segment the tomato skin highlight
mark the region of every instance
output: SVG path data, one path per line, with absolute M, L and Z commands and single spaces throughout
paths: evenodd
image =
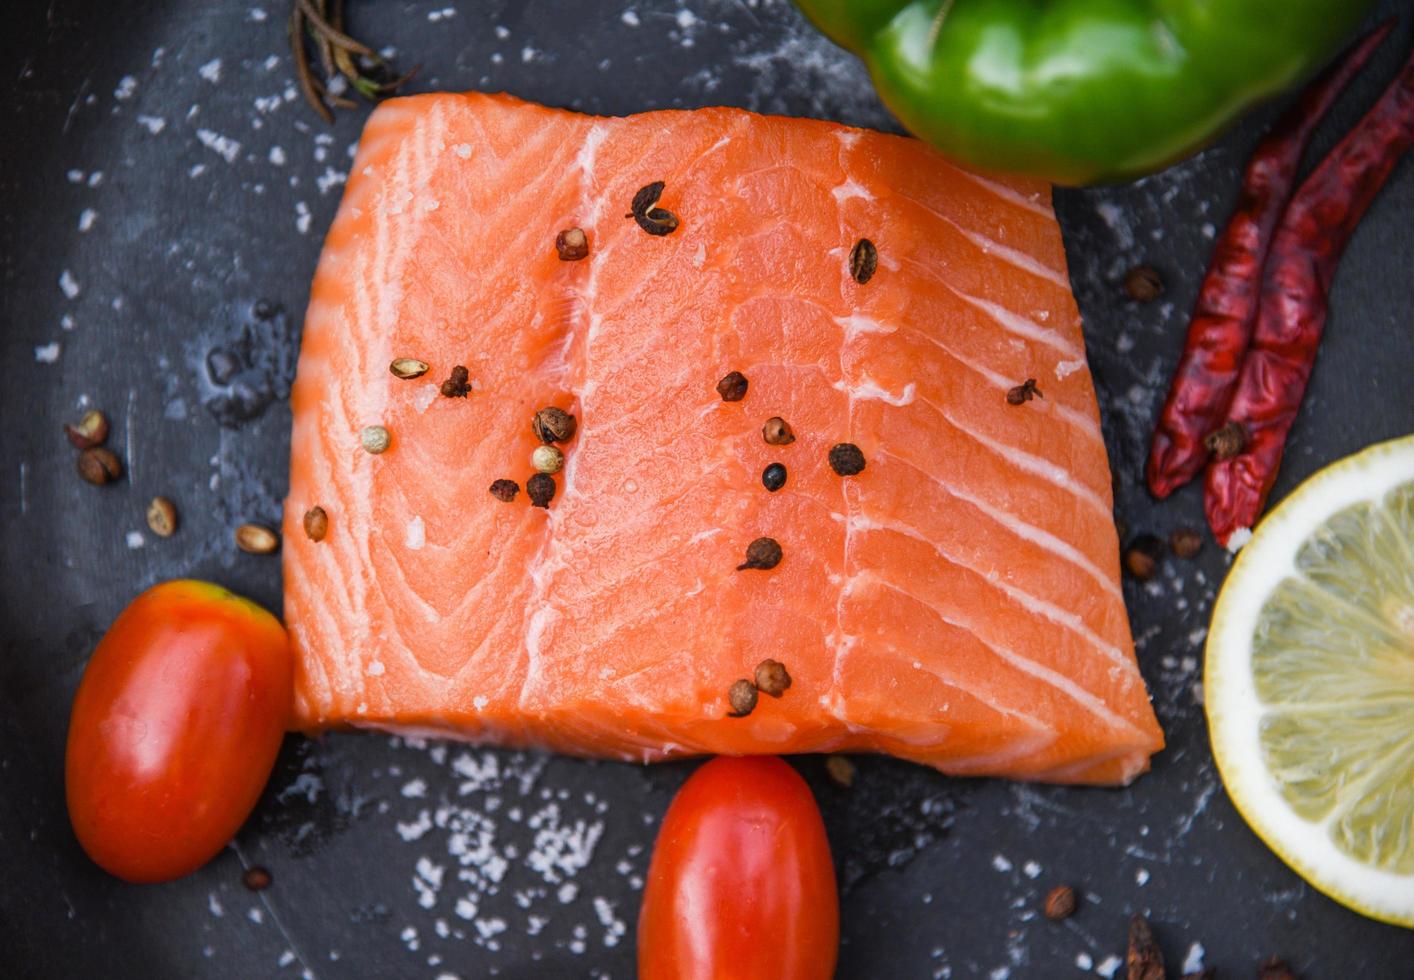
M 164 882 L 198 869 L 222 849 L 245 821 L 266 784 L 291 715 L 294 664 L 284 629 L 272 615 L 253 603 L 205 581 L 180 580 L 160 584 L 139 595 L 117 618 L 91 655 L 72 707 L 65 759 L 66 796 L 71 823 L 82 847 L 98 865 L 118 877 L 134 883 Z
M 714 758 L 693 773 L 674 798 L 662 823 L 651 862 L 638 927 L 639 980 L 828 980 L 833 976 L 839 941 L 838 897 L 832 860 L 821 817 L 812 793 L 797 772 L 778 757 Z

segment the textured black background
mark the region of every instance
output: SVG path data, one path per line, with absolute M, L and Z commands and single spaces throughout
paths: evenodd
M 236 554 L 229 531 L 244 519 L 276 523 L 286 479 L 289 380 L 307 288 L 364 110 L 342 114 L 332 130 L 283 94 L 290 80 L 283 3 L 15 2 L 0 26 L 0 186 L 2 371 L 0 382 L 0 840 L 0 974 L 27 976 L 631 976 L 633 920 L 656 821 L 691 763 L 650 768 L 479 752 L 471 786 L 440 751 L 371 735 L 289 740 L 265 801 L 233 847 L 195 876 L 162 887 L 127 887 L 91 867 L 71 837 L 62 802 L 62 752 L 68 706 L 90 648 L 118 610 L 142 587 L 178 574 L 213 578 L 279 609 L 279 561 Z M 955 779 L 885 759 L 861 759 L 853 790 L 834 788 L 814 757 L 797 761 L 822 801 L 843 887 L 841 977 L 1079 977 L 1121 951 L 1128 913 L 1148 911 L 1174 967 L 1200 942 L 1224 977 L 1252 976 L 1259 957 L 1280 951 L 1308 978 L 1414 978 L 1414 934 L 1359 918 L 1306 887 L 1250 834 L 1221 790 L 1207 745 L 1197 664 L 1208 608 L 1228 563 L 1210 544 L 1195 562 L 1170 561 L 1154 584 L 1126 586 L 1142 666 L 1170 744 L 1129 791 L 1077 790 Z M 455 2 L 353 3 L 352 27 L 425 66 L 414 88 L 484 88 L 602 113 L 719 103 L 889 127 L 856 62 L 819 40 L 786 2 Z M 1210 248 L 1269 107 L 1196 159 L 1136 185 L 1056 195 L 1116 475 L 1118 517 L 1133 532 L 1201 524 L 1195 487 L 1156 507 L 1139 481 L 1145 443 Z M 1414 431 L 1408 376 L 1414 365 L 1414 165 L 1404 162 L 1359 230 L 1340 269 L 1326 341 L 1276 495 L 1322 464 L 1376 440 Z M 493 846 L 509 863 L 501 882 L 457 883 L 447 827 L 406 842 L 396 828 L 424 810 L 496 823 Z M 101 492 L 79 482 L 59 427 L 88 404 L 107 410 L 130 475 Z M 1411 40 L 1409 5 L 1385 3 L 1404 17 L 1396 34 L 1321 132 L 1321 150 L 1373 99 Z M 526 857 L 572 838 L 575 821 L 600 834 L 591 859 L 546 872 Z M 1061 926 L 1035 918 L 1040 895 L 1061 880 L 1084 890 L 1081 914 Z M 1155 263 L 1168 285 L 1157 303 L 1126 302 L 1117 281 L 1136 261 Z M 142 507 L 155 492 L 177 501 L 183 526 L 166 542 L 145 531 Z M 445 867 L 446 880 L 424 909 L 412 880 L 420 857 Z M 258 897 L 240 887 L 241 864 L 268 865 L 276 882 Z M 213 380 L 206 356 L 216 348 L 233 354 L 242 372 L 225 386 Z M 229 398 L 254 400 L 251 420 L 232 419 Z M 474 888 L 477 911 L 458 916 L 455 899 Z M 283 311 L 263 321 L 252 310 L 261 298 Z

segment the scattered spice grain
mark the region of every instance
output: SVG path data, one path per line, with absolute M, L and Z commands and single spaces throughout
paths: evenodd
M 323 540 L 327 534 L 328 528 L 328 516 L 324 508 L 316 505 L 307 510 L 303 519 L 303 526 L 306 534 L 309 539 L 316 542 Z
M 558 257 L 561 261 L 576 261 L 584 259 L 589 253 L 588 239 L 582 228 L 574 227 L 559 232 L 556 237 L 555 244 Z
M 567 442 L 574 437 L 577 426 L 576 418 L 564 410 L 554 407 L 544 407 L 532 417 L 532 429 L 536 437 L 546 444 Z
M 1046 918 L 1052 921 L 1061 921 L 1073 915 L 1077 908 L 1077 896 L 1073 888 L 1068 885 L 1060 885 L 1051 889 L 1044 899 L 1043 911 Z
M 104 414 L 97 410 L 90 410 L 83 415 L 78 424 L 65 424 L 65 432 L 71 444 L 76 448 L 82 450 L 101 445 L 106 442 L 109 432 L 109 424 Z
M 468 369 L 462 365 L 455 365 L 451 370 L 448 378 L 441 383 L 440 392 L 444 397 L 454 398 L 458 397 L 465 398 L 471 390 Z
M 122 465 L 117 456 L 108 449 L 98 446 L 93 446 L 80 453 L 77 462 L 78 474 L 88 483 L 99 486 L 110 483 L 120 478 L 123 472 Z
M 783 557 L 783 552 L 781 546 L 773 537 L 759 537 L 750 543 L 746 550 L 746 561 L 737 567 L 737 571 L 750 569 L 763 570 L 770 570 L 777 566 Z
M 877 248 L 872 241 L 866 238 L 861 238 L 853 247 L 849 255 L 849 269 L 851 277 L 859 284 L 866 284 L 875 274 L 878 262 Z
M 1007 403 L 1014 406 L 1019 406 L 1031 400 L 1035 397 L 1044 397 L 1034 378 L 1028 378 L 1023 383 L 1008 390 L 1006 397 Z
M 758 700 L 757 689 L 751 681 L 746 679 L 739 679 L 730 686 L 728 693 L 728 698 L 731 708 L 730 717 L 743 717 L 750 714 L 756 706 Z
M 146 511 L 146 521 L 153 533 L 164 538 L 169 537 L 175 532 L 177 525 L 177 515 L 174 504 L 166 497 L 156 496 L 150 502 Z
M 504 503 L 512 503 L 520 491 L 519 485 L 512 479 L 496 479 L 489 487 L 490 494 L 498 500 Z
M 263 555 L 272 553 L 277 549 L 279 541 L 275 532 L 264 526 L 252 523 L 247 523 L 236 528 L 234 535 L 235 541 L 240 550 L 250 554 Z
M 554 479 L 550 475 L 542 473 L 536 473 L 527 481 L 526 490 L 533 506 L 547 509 L 556 492 L 556 485 Z
M 774 698 L 779 698 L 791 686 L 792 680 L 784 665 L 773 659 L 766 659 L 756 666 L 754 673 L 754 681 L 758 690 Z
M 716 386 L 716 390 L 724 402 L 738 402 L 745 398 L 749 385 L 748 379 L 739 371 L 731 371 L 719 380 Z
M 830 465 L 836 474 L 845 477 L 854 476 L 862 472 L 866 466 L 865 458 L 859 447 L 851 443 L 842 443 L 834 445 L 829 451 L 828 460 Z
M 415 358 L 401 357 L 392 361 L 390 365 L 390 372 L 396 377 L 403 380 L 415 379 L 425 374 L 429 369 L 429 364 Z
M 788 445 L 794 442 L 796 437 L 791 426 L 782 417 L 776 416 L 768 419 L 762 429 L 763 440 L 769 445 L 777 446 Z

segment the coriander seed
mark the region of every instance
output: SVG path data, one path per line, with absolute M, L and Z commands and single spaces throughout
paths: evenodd
M 368 453 L 377 455 L 386 451 L 391 443 L 391 436 L 387 429 L 380 425 L 372 425 L 364 428 L 360 434 L 360 442 L 363 449 Z
M 77 424 L 65 424 L 65 432 L 71 444 L 76 448 L 82 450 L 102 445 L 108 437 L 109 425 L 105 415 L 101 411 L 91 410 L 83 415 Z
M 558 473 L 563 467 L 565 459 L 563 452 L 553 445 L 541 445 L 533 451 L 531 460 L 533 468 L 539 473 L 546 474 Z
M 328 514 L 321 506 L 313 506 L 305 514 L 303 520 L 303 526 L 307 536 L 311 540 L 317 542 L 323 540 L 327 534 L 328 528 Z
M 122 477 L 123 467 L 117 456 L 108 449 L 98 446 L 93 446 L 82 451 L 77 459 L 77 468 L 80 476 L 87 482 L 94 485 L 101 486 L 112 482 Z
M 163 496 L 153 497 L 146 510 L 146 521 L 153 533 L 164 538 L 169 537 L 175 532 L 177 524 L 177 516 L 175 507 L 171 501 Z

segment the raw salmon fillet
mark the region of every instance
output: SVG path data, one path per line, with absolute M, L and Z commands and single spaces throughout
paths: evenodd
M 598 119 L 499 96 L 441 94 L 387 101 L 369 119 L 314 280 L 293 396 L 292 467 L 284 530 L 285 616 L 298 653 L 296 725 L 374 727 L 644 761 L 698 753 L 882 751 L 952 772 L 1076 783 L 1127 783 L 1163 743 L 1135 659 L 1121 592 L 1108 465 L 1059 231 L 1044 185 L 971 176 L 911 139 L 723 108 Z M 542 405 L 568 409 L 579 422 L 549 508 L 493 498 L 490 483 L 531 476 L 532 416 Z M 794 684 L 744 717 L 729 717 L 728 688 L 767 657 L 784 663 Z M 655 237 L 626 215 L 638 189 L 657 180 L 680 228 Z M 784 551 L 777 568 L 738 570 L 749 542 L 772 536 Z M 863 450 L 865 471 L 842 478 L 827 463 L 830 447 L 847 441 Z M 877 273 L 863 285 L 851 276 L 849 254 L 862 237 L 877 245 Z M 588 258 L 560 261 L 555 234 L 578 225 L 588 234 Z M 779 414 L 794 428 L 794 444 L 767 446 L 761 425 Z M 473 390 L 463 399 L 438 393 L 455 364 L 468 368 Z M 732 370 L 750 380 L 744 400 L 724 402 L 715 385 Z M 376 423 L 392 434 L 381 456 L 360 449 L 360 430 Z M 328 512 L 328 536 L 310 541 L 301 518 L 314 505 Z M 388 367 L 401 356 L 430 363 L 426 376 L 402 381 Z M 760 476 L 773 460 L 788 466 L 788 483 L 770 494 Z M 1031 377 L 1040 396 L 1010 405 L 1007 392 Z

